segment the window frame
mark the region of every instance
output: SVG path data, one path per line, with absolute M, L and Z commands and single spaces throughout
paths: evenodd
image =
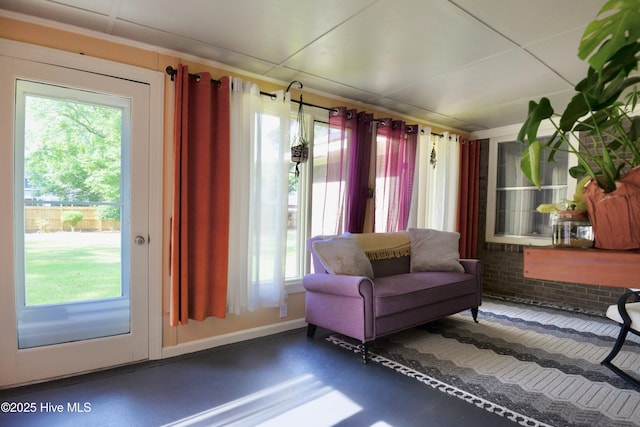
M 321 108 L 304 105 L 305 123 L 307 127 L 307 134 L 310 140 L 309 147 L 308 160 L 300 165 L 300 173 L 297 200 L 298 198 L 298 209 L 296 217 L 297 224 L 298 242 L 297 248 L 300 271 L 300 277 L 285 279 L 285 287 L 288 294 L 297 293 L 305 291 L 302 285 L 302 279 L 310 270 L 311 259 L 306 247 L 306 243 L 310 236 L 311 231 L 313 168 L 308 166 L 313 161 L 314 151 L 314 146 L 313 142 L 315 137 L 314 130 L 315 122 L 320 122 L 328 124 L 329 119 L 327 110 Z M 298 102 L 292 102 L 292 122 L 296 120 L 299 106 Z
M 498 163 L 498 147 L 500 143 L 516 141 L 521 125 L 513 125 L 500 128 L 492 129 L 487 131 L 479 132 L 474 136 L 479 139 L 489 139 L 489 149 L 487 191 L 487 202 L 485 228 L 485 241 L 495 243 L 540 246 L 546 246 L 551 244 L 551 236 L 540 236 L 498 235 L 495 233 L 496 219 L 496 210 Z M 570 198 L 575 192 L 577 181 L 569 175 L 569 169 L 577 164 L 577 157 L 573 154 L 569 152 L 568 156 L 567 179 L 567 189 L 565 198 Z M 547 120 L 541 124 L 538 134 L 540 137 L 550 136 L 554 133 L 555 128 L 551 122 Z M 574 146 L 578 146 L 572 135 L 568 136 Z

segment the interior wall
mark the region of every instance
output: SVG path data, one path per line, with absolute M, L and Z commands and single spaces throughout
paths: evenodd
M 262 80 L 250 74 L 232 70 L 209 61 L 158 48 L 125 41 L 89 32 L 55 24 L 47 25 L 0 16 L 0 38 L 8 39 L 104 59 L 165 73 L 163 190 L 163 260 L 169 260 L 169 219 L 171 207 L 171 187 L 173 96 L 174 84 L 164 70 L 169 64 L 175 68 L 179 63 L 188 64 L 191 72 L 209 71 L 214 78 L 226 75 L 236 76 L 258 83 L 263 91 L 284 90 L 288 84 L 279 84 L 272 81 Z M 169 348 L 178 345 L 261 328 L 298 320 L 302 322 L 304 318 L 304 293 L 290 294 L 287 299 L 288 316 L 281 319 L 279 309 L 263 309 L 256 312 L 239 315 L 228 315 L 226 319 L 209 318 L 201 322 L 190 320 L 188 324 L 175 327 L 169 326 L 168 301 L 168 262 L 163 262 L 162 270 L 163 307 L 163 348 Z M 344 105 L 348 107 L 373 112 L 376 118 L 389 117 L 432 127 L 433 132 L 455 131 L 384 111 L 311 92 L 305 91 L 305 102 L 327 107 Z M 464 136 L 469 136 L 464 132 L 456 132 Z

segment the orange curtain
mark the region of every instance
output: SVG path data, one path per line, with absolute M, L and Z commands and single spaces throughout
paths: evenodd
M 476 141 L 470 141 L 461 137 L 460 168 L 460 173 L 458 197 L 458 208 L 457 229 L 460 234 L 459 248 L 461 258 L 477 258 L 478 230 L 479 181 L 480 149 L 480 144 Z
M 188 319 L 202 320 L 210 316 L 224 318 L 226 313 L 227 275 L 228 266 L 230 145 L 229 112 L 229 80 L 226 76 L 217 85 L 208 73 L 200 73 L 198 78 L 189 76 L 188 67 L 179 65 L 176 80 L 174 131 L 174 172 L 170 262 L 171 279 L 170 321 L 172 326 L 187 323 Z

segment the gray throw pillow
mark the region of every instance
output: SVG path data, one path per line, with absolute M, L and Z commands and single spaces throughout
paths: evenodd
M 408 229 L 411 243 L 411 272 L 438 271 L 442 271 L 465 272 L 464 267 L 460 264 L 459 243 L 459 233 L 455 232 L 448 232 L 430 229 Z
M 343 235 L 323 240 L 314 241 L 312 245 L 316 254 L 327 271 L 331 274 L 358 276 L 365 276 L 371 278 L 374 276 L 371 263 L 356 239 L 347 235 Z

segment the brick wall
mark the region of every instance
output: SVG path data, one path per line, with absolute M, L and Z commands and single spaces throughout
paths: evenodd
M 549 303 L 603 314 L 609 304 L 615 303 L 622 292 L 620 288 L 574 284 L 528 279 L 523 278 L 523 254 L 525 246 L 519 245 L 485 242 L 489 146 L 489 140 L 482 140 L 481 146 L 479 225 L 478 258 L 482 260 L 484 268 L 483 281 L 483 292 L 487 295 L 493 295 L 520 298 L 541 303 Z

